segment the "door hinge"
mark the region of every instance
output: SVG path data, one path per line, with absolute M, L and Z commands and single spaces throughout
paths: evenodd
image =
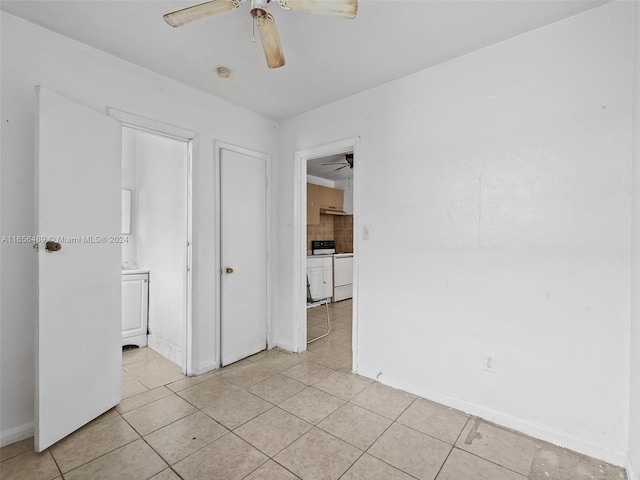
M 269 184 L 269 178 L 267 177 L 265 177 L 265 187 L 268 188 Z

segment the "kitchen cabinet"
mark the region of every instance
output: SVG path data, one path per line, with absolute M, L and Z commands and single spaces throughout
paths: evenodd
M 344 207 L 344 191 L 342 190 L 332 188 L 323 186 L 319 186 L 320 204 L 320 209 L 326 209 L 330 210 L 343 211 Z
M 142 347 L 147 345 L 148 313 L 149 277 L 149 271 L 132 270 L 126 271 L 122 271 L 122 345 L 135 345 Z
M 307 256 L 307 272 L 308 282 L 310 287 L 311 297 L 315 300 L 332 297 L 333 293 L 333 259 L 331 255 L 324 255 L 320 256 Z
M 344 214 L 344 191 L 324 186 L 307 183 L 307 225 L 320 225 L 320 216 L 321 210 L 330 213 L 333 211 L 338 212 L 335 214 Z
M 320 186 L 318 185 L 307 183 L 307 225 L 320 225 Z

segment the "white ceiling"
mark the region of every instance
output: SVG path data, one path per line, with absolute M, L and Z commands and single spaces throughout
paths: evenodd
M 347 168 L 340 168 L 342 164 L 346 165 L 345 154 L 339 154 L 321 158 L 311 159 L 307 161 L 307 174 L 333 181 L 345 180 L 352 177 L 354 171 Z M 356 163 L 354 158 L 353 169 L 357 168 Z M 329 165 L 334 163 L 340 165 Z
M 443 0 L 360 0 L 358 15 L 354 20 L 282 10 L 278 5 L 271 3 L 269 8 L 276 20 L 287 63 L 283 68 L 267 69 L 259 38 L 252 44 L 252 23 L 247 2 L 236 10 L 177 28 L 168 27 L 161 17 L 165 13 L 199 3 L 204 0 L 2 0 L 0 6 L 2 10 L 196 88 L 276 120 L 304 112 L 586 10 L 607 2 L 600 0 Z M 231 78 L 221 81 L 214 72 L 219 65 L 231 68 Z

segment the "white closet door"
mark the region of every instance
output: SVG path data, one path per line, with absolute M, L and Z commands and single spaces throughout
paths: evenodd
M 267 334 L 267 262 L 266 159 L 222 148 L 220 155 L 221 207 L 221 357 L 222 365 L 227 365 L 265 349 Z

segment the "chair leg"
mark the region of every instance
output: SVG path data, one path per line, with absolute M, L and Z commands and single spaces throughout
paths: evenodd
M 330 319 L 329 306 L 329 302 L 325 303 L 327 316 L 327 332 L 324 334 L 307 341 L 307 344 L 309 344 L 327 336 L 330 334 Z

